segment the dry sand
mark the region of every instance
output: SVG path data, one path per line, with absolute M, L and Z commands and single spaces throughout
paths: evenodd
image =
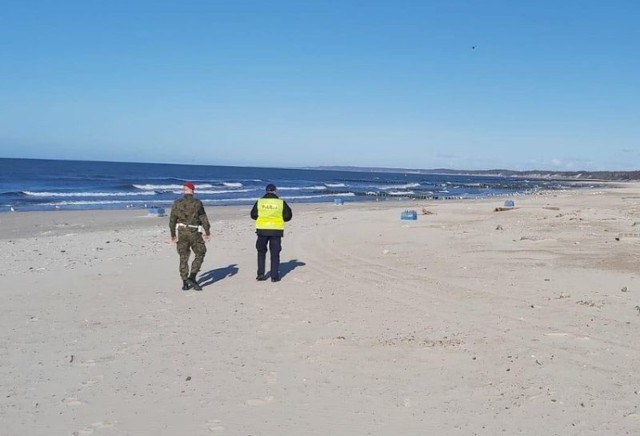
M 201 275 L 204 292 L 181 292 L 175 246 L 169 243 L 168 218 L 145 218 L 142 211 L 15 213 L 0 214 L 0 435 L 499 435 L 640 435 L 640 185 L 627 185 L 623 188 L 564 192 L 517 198 L 514 210 L 495 212 L 504 200 L 297 205 L 283 241 L 283 279 L 280 283 L 256 282 L 253 223 L 248 217 L 249 207 L 208 207 L 214 233 Z M 400 221 L 400 213 L 407 208 L 432 212 L 413 221 Z

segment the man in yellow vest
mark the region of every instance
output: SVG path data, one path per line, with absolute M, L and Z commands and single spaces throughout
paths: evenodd
M 257 259 L 258 267 L 256 280 L 263 281 L 269 277 L 265 274 L 265 265 L 267 249 L 267 245 L 270 253 L 271 263 L 270 277 L 272 282 L 277 282 L 280 280 L 279 267 L 280 263 L 281 241 L 284 233 L 285 223 L 292 219 L 292 211 L 285 201 L 279 198 L 276 194 L 276 186 L 270 183 L 266 187 L 266 194 L 255 203 L 251 211 L 251 218 L 256 221 L 256 230 L 257 238 L 256 247 L 258 255 Z

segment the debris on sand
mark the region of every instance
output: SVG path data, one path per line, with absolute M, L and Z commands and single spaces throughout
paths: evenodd
M 617 238 L 616 236 L 616 240 L 619 240 L 623 238 L 640 238 L 640 233 L 630 232 L 623 232 L 625 233 L 619 233 Z

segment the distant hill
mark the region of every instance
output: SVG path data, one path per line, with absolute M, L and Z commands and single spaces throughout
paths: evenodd
M 397 173 L 426 174 L 455 175 L 484 176 L 507 177 L 514 177 L 532 179 L 547 179 L 580 180 L 621 181 L 633 181 L 640 180 L 640 170 L 636 171 L 558 171 L 538 170 L 518 171 L 503 169 L 481 170 L 428 169 L 386 168 L 363 167 L 347 166 L 322 166 L 318 167 L 308 167 L 305 169 L 363 172 L 377 172 L 384 173 L 388 172 Z

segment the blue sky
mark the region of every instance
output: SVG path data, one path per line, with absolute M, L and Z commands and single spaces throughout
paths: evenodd
M 640 2 L 632 1 L 363 1 L 338 0 L 322 1 L 40 1 L 5 2 L 0 18 L 0 156 L 260 166 L 358 165 L 414 168 L 600 170 L 640 170 Z

